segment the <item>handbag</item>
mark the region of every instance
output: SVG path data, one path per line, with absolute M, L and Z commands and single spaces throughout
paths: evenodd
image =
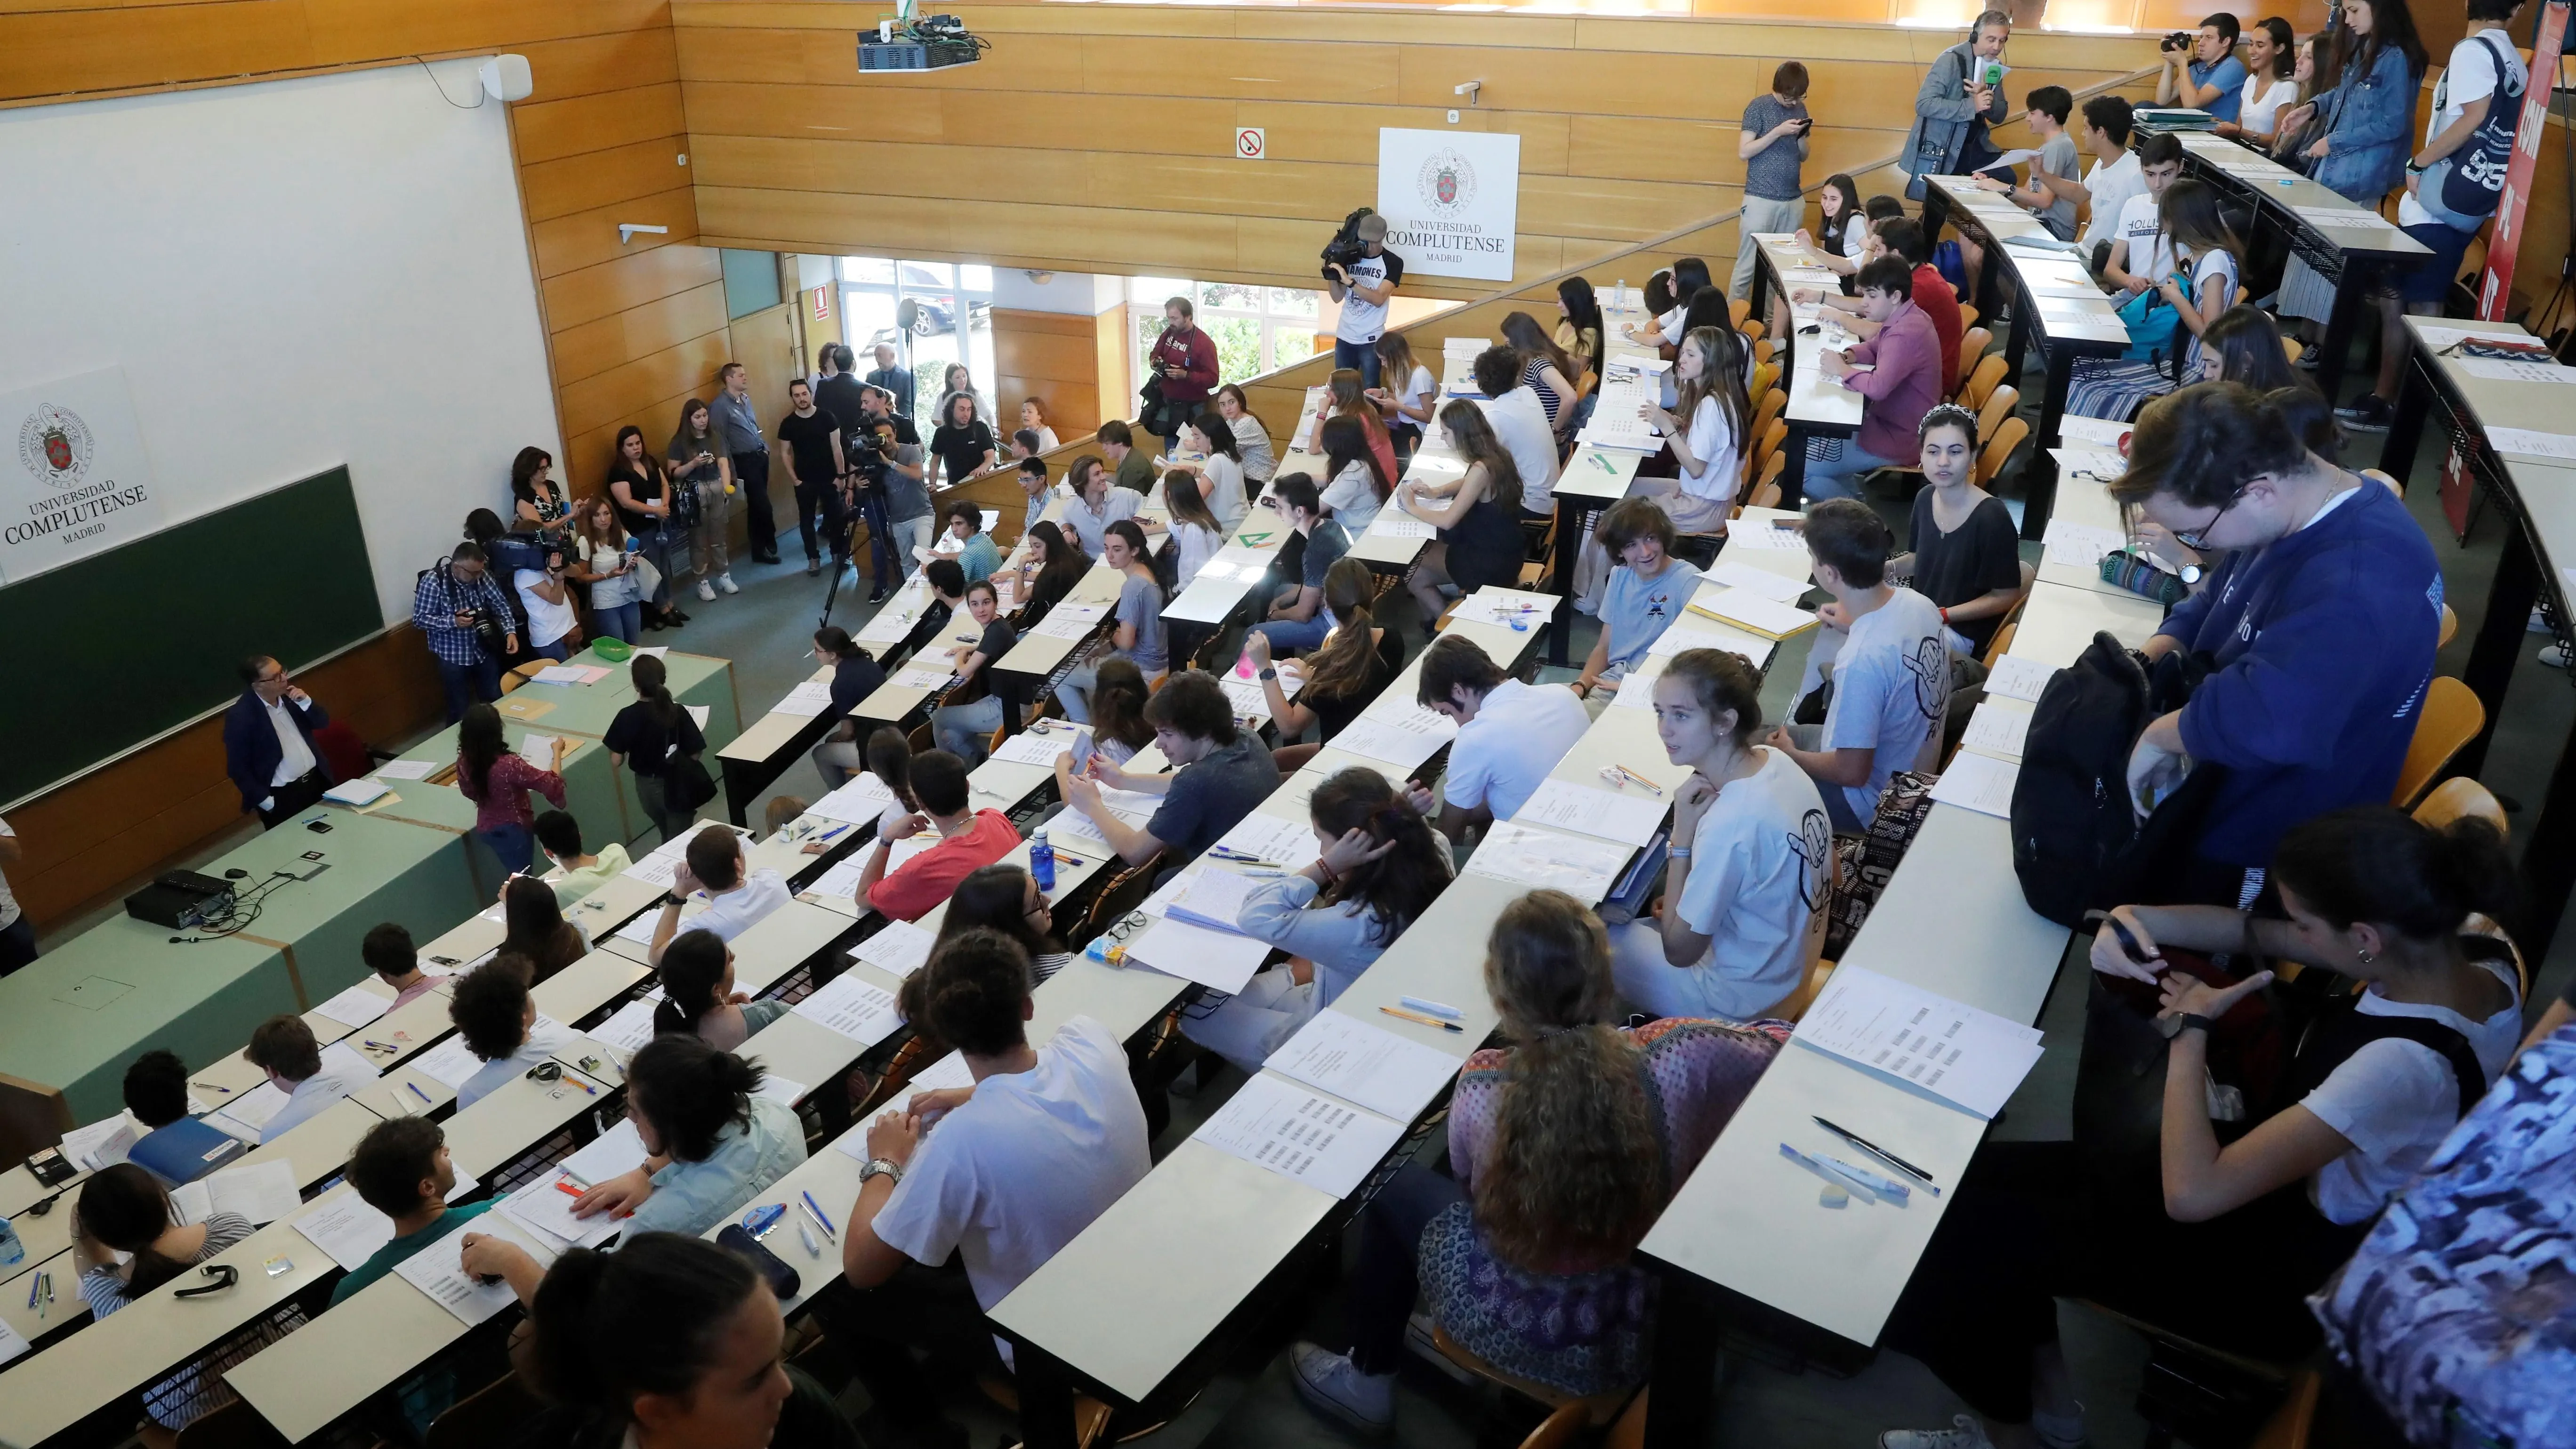
M 697 757 L 680 755 L 674 758 L 668 772 L 668 793 L 671 804 L 693 811 L 713 800 L 719 791 L 709 771 Z

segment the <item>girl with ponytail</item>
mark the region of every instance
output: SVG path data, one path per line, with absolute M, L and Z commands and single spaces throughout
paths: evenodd
M 1363 1220 L 1359 1260 L 1345 1303 L 1354 1343 L 1347 1355 L 1302 1342 L 1291 1351 L 1293 1376 L 1302 1397 L 1346 1422 L 1382 1428 L 1392 1420 L 1392 1384 L 1417 1286 L 1439 1326 L 1464 1347 L 1505 1372 L 1581 1396 L 1633 1383 L 1646 1375 L 1653 1300 L 1648 1278 L 1630 1254 L 1786 1039 L 1787 1028 L 1677 1018 L 1621 1029 L 1605 928 L 1589 909 L 1565 893 L 1541 888 L 1507 905 L 1489 937 L 1484 979 L 1508 1046 L 1471 1055 L 1450 1104 L 1447 1177 L 1417 1161 L 1374 1199 Z
M 2055 1296 L 2084 1297 L 2233 1353 L 2284 1360 L 2313 1350 L 2319 1330 L 2304 1301 L 2349 1257 L 2384 1207 L 2409 1184 L 2510 1059 L 2522 1024 L 2516 956 L 2501 924 L 2514 918 L 2513 870 L 2495 826 L 2468 816 L 2437 829 L 2383 804 L 2332 811 L 2290 828 L 2277 843 L 2268 873 L 2279 908 L 2251 913 L 2215 906 L 2118 906 L 2092 943 L 2092 968 L 2104 976 L 2154 984 L 2165 1047 L 2156 1184 L 2093 1170 L 2086 1142 L 1987 1144 L 1888 1326 L 1887 1342 L 1918 1356 L 1986 1418 L 1994 1442 L 2080 1440 L 2083 1431 L 2056 1331 Z M 2266 959 L 2312 968 L 2227 1023 L 2230 1036 L 2271 1014 L 2292 1053 L 2277 1073 L 2248 1072 L 2243 1052 L 2224 1053 L 2212 1077 L 2212 1025 L 2275 980 Z M 2244 1087 L 2244 1118 L 2221 1131 L 2210 1115 L 2213 1081 Z M 2226 956 L 2237 982 L 2203 965 L 2167 961 L 2167 951 Z
M 788 1004 L 776 999 L 754 1000 L 736 991 L 732 951 L 712 930 L 684 931 L 665 948 L 659 968 L 665 995 L 654 1014 L 655 1034 L 691 1034 L 721 1052 L 730 1052 L 789 1010 Z
M 1185 1034 L 1252 1072 L 1315 1012 L 1339 997 L 1446 888 L 1453 874 L 1449 846 L 1377 770 L 1352 766 L 1318 785 L 1308 804 L 1320 857 L 1297 873 L 1267 879 L 1249 889 L 1236 922 L 1239 930 L 1290 952 L 1311 965 L 1311 979 L 1301 982 L 1290 964 L 1266 969 L 1205 1019 L 1183 1021 Z
M 706 750 L 706 742 L 694 719 L 675 700 L 667 687 L 667 671 L 661 656 L 639 654 L 630 664 L 630 676 L 638 701 L 622 708 L 612 721 L 603 742 L 615 762 L 634 776 L 636 793 L 647 817 L 659 827 L 665 844 L 680 840 L 695 827 L 695 811 L 673 795 L 678 786 L 673 772 L 682 758 L 695 758 Z
M 792 1106 L 758 1094 L 764 1071 L 691 1035 L 659 1035 L 637 1052 L 627 1068 L 629 1114 L 648 1156 L 642 1167 L 595 1185 L 574 1203 L 574 1215 L 585 1218 L 604 1212 L 628 1215 L 627 1233 L 664 1231 L 700 1234 L 712 1228 L 806 1158 L 803 1129 Z
M 1305 686 L 1292 702 L 1272 668 L 1271 641 L 1258 631 L 1247 631 L 1242 652 L 1258 672 L 1269 709 L 1282 740 L 1299 738 L 1311 726 L 1318 728 L 1316 741 L 1283 746 L 1272 753 L 1283 776 L 1297 770 L 1373 702 L 1391 680 L 1401 661 L 1401 641 L 1393 642 L 1391 659 L 1385 630 L 1374 623 L 1375 577 L 1365 562 L 1347 557 L 1334 561 L 1324 579 L 1325 606 L 1335 625 L 1322 644 L 1304 656 Z

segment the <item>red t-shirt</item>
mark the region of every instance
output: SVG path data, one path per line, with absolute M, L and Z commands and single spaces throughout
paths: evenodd
M 937 844 L 881 879 L 869 892 L 869 905 L 890 918 L 909 922 L 919 918 L 948 898 L 963 879 L 975 870 L 1000 860 L 1022 841 L 1006 816 L 993 809 L 978 810 L 970 829 Z
M 1914 268 L 1912 276 L 1912 300 L 1931 320 L 1940 343 L 1944 365 L 1938 392 L 1946 397 L 1958 381 L 1963 328 L 1956 291 L 1934 266 L 1927 264 Z

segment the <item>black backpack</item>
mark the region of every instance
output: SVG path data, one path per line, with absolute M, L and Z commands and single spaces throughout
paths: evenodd
M 2184 784 L 2140 825 L 2132 809 L 2126 770 L 2135 742 L 2153 719 L 2181 706 L 2207 669 L 2207 660 L 2175 651 L 2151 662 L 2105 632 L 2045 686 L 2028 731 L 2010 813 L 2015 870 L 2032 910 L 2071 929 L 2081 928 L 2086 912 L 2137 899 L 2130 887 L 2172 848 L 2187 848 L 2193 826 L 2218 785 L 2221 768 L 2197 763 Z

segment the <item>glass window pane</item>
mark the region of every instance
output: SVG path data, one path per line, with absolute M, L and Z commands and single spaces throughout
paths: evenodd
M 1259 312 L 1261 288 L 1234 284 L 1204 282 L 1199 285 L 1197 305 L 1202 310 Z
M 1309 289 L 1266 288 L 1267 309 L 1271 315 L 1310 318 L 1316 317 L 1320 311 L 1319 293 Z
M 1153 346 L 1163 329 L 1164 321 L 1159 305 L 1138 304 L 1130 307 L 1130 322 L 1133 350 L 1130 378 L 1140 386 L 1142 380 L 1149 376 L 1148 360 Z
M 1282 326 L 1272 329 L 1272 353 L 1271 366 L 1275 369 L 1289 366 L 1314 355 L 1316 334 L 1313 330 Z
M 1221 381 L 1240 381 L 1258 375 L 1263 369 L 1261 361 L 1261 339 L 1262 325 L 1256 318 L 1214 316 L 1199 318 L 1201 327 L 1213 338 L 1217 348 Z
M 1130 279 L 1130 299 L 1135 302 L 1149 304 L 1158 308 L 1169 297 L 1177 295 L 1186 296 L 1194 294 L 1196 284 L 1186 279 L 1140 276 Z
M 891 293 L 850 289 L 843 292 L 844 334 L 860 357 L 860 371 L 872 370 L 876 364 L 866 355 L 877 343 L 894 343 L 900 351 L 902 345 L 895 327 L 896 300 Z
M 889 284 L 894 281 L 894 264 L 890 259 L 871 257 L 845 256 L 840 259 L 842 279 L 847 282 Z
M 906 288 L 918 286 L 923 287 L 946 288 L 953 285 L 953 269 L 950 264 L 905 260 L 899 263 L 900 280 Z
M 960 266 L 959 285 L 963 291 L 989 293 L 993 288 L 993 269 L 987 265 L 964 264 Z

